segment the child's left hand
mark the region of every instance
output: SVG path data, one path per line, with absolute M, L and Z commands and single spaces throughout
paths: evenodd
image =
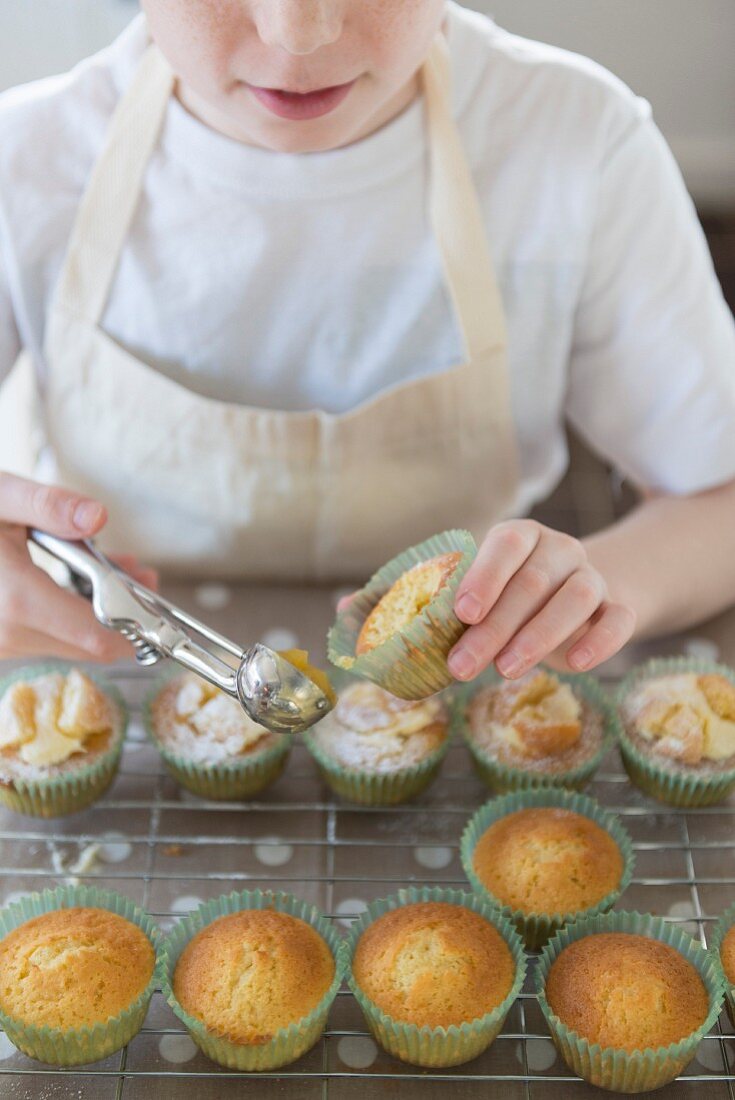
M 480 547 L 476 559 L 461 582 L 455 603 L 455 614 L 470 627 L 449 655 L 448 667 L 457 680 L 471 680 L 493 662 L 504 677 L 515 680 L 542 660 L 560 669 L 579 671 L 589 670 L 614 655 L 632 636 L 637 618 L 630 607 L 610 601 L 605 580 L 589 561 L 582 542 L 529 519 L 506 521 L 492 528 Z

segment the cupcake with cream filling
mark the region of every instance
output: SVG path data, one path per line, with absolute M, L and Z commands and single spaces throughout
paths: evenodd
M 290 750 L 289 735 L 272 732 L 253 721 L 236 700 L 194 674 L 185 673 L 173 677 L 155 690 L 146 705 L 146 725 L 169 770 L 183 786 L 201 796 L 216 799 L 246 798 L 261 791 L 280 775 Z
M 471 753 L 477 772 L 491 788 L 501 792 L 532 787 L 551 786 L 582 787 L 587 783 L 615 738 L 616 719 L 598 684 L 590 677 L 564 676 L 539 668 L 516 681 L 500 681 L 492 671 L 478 682 L 457 689 L 454 708 L 460 730 Z
M 127 711 L 119 692 L 95 675 L 59 663 L 20 669 L 0 682 L 0 800 L 13 809 L 38 816 L 50 817 L 82 809 L 97 799 L 109 785 L 117 770 L 127 722 Z
M 355 802 L 372 805 L 396 803 L 416 795 L 434 779 L 448 747 L 449 727 L 448 709 L 438 696 L 419 701 L 409 701 L 398 698 L 373 683 L 355 681 L 340 690 L 335 709 L 304 735 L 304 739 L 324 779 L 334 791 Z
M 735 787 L 735 673 L 723 666 L 706 667 L 697 662 L 675 660 L 653 662 L 634 672 L 621 684 L 617 698 L 622 727 L 621 750 L 626 769 L 635 783 L 647 792 L 664 801 L 683 806 L 707 805 L 724 799 Z

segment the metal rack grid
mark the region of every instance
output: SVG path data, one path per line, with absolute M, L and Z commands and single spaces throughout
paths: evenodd
M 74 878 L 129 894 L 165 926 L 197 901 L 234 889 L 268 887 L 293 891 L 346 925 L 364 903 L 411 882 L 467 887 L 458 858 L 458 839 L 465 821 L 489 794 L 472 773 L 464 747 L 452 745 L 438 781 L 415 804 L 364 810 L 332 799 L 301 744 L 295 746 L 284 776 L 258 802 L 237 804 L 208 802 L 186 795 L 165 772 L 140 727 L 140 700 L 150 685 L 150 674 L 136 668 L 111 673 L 131 705 L 132 724 L 120 774 L 105 798 L 82 814 L 49 822 L 0 813 L 0 899 Z M 68 1071 L 42 1066 L 5 1047 L 0 1062 L 0 1096 L 10 1098 L 123 1100 L 225 1097 L 233 1095 L 296 1097 L 300 1100 L 395 1096 L 480 1097 L 494 1084 L 503 1099 L 601 1096 L 571 1074 L 555 1054 L 529 980 L 491 1049 L 472 1063 L 436 1075 L 398 1062 L 374 1047 L 352 995 L 344 988 L 336 1000 L 324 1038 L 297 1063 L 273 1074 L 245 1075 L 222 1070 L 190 1047 L 178 1020 L 156 992 L 143 1032 L 125 1049 L 104 1062 Z M 623 899 L 623 907 L 658 912 L 684 925 L 705 944 L 709 925 L 732 900 L 735 884 L 735 804 L 681 813 L 646 799 L 630 785 L 612 753 L 589 792 L 620 814 L 633 835 L 637 858 L 636 876 Z M 685 1075 L 660 1093 L 661 1097 L 735 1098 L 735 1034 L 725 1013 Z

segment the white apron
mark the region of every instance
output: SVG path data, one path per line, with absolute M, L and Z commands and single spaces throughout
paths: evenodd
M 429 142 L 429 213 L 465 348 L 465 363 L 386 390 L 345 414 L 261 409 L 207 398 L 162 375 L 116 344 L 99 325 L 139 196 L 147 164 L 158 138 L 176 78 L 158 49 L 151 44 L 112 119 L 107 140 L 84 194 L 49 314 L 40 381 L 28 351 L 22 355 L 0 392 L 0 469 L 38 477 L 41 448 L 52 448 L 58 482 L 105 502 L 111 518 L 99 541 L 107 549 L 131 552 L 169 572 L 240 578 L 319 581 L 362 579 L 395 553 L 447 527 L 468 527 L 479 537 L 510 509 L 517 484 L 517 459 L 510 405 L 505 321 L 480 207 L 450 107 L 449 58 L 444 36 L 439 34 L 422 69 Z M 349 363 L 334 363 L 335 372 L 350 369 Z

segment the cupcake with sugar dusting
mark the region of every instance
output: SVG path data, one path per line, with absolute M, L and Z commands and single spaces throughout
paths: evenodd
M 117 770 L 127 722 L 127 709 L 118 691 L 95 673 L 88 673 L 61 663 L 53 663 L 20 669 L 0 682 L 0 801 L 13 809 L 36 816 L 51 817 L 83 809 L 97 799 L 110 784 Z
M 197 676 L 187 673 L 176 675 L 157 687 L 147 701 L 145 709 L 146 728 L 169 770 L 184 787 L 203 797 L 218 799 L 237 799 L 249 797 L 261 791 L 276 779 L 283 770 L 291 745 L 288 735 L 272 732 L 252 720 L 237 701 Z

